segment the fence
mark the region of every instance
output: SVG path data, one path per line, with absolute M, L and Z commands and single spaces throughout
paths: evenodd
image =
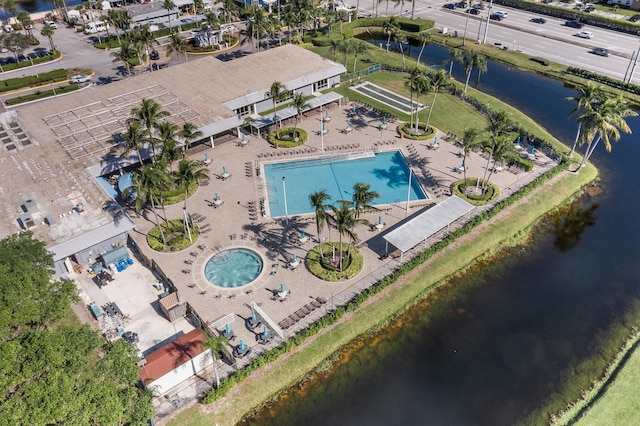
M 378 72 L 382 70 L 381 64 L 376 64 L 368 67 L 367 69 L 341 75 L 341 82 L 356 80 L 363 78 L 371 74 Z

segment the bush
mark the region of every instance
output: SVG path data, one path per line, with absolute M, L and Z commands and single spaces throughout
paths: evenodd
M 188 235 L 183 234 L 184 232 L 184 223 L 182 219 L 176 219 L 161 223 L 162 229 L 168 246 L 171 251 L 178 251 L 190 247 L 198 239 L 199 233 L 199 228 L 195 222 L 191 228 L 191 235 L 193 242 L 190 241 Z M 162 238 L 159 227 L 156 226 L 148 232 L 146 240 L 151 249 L 160 252 L 166 251 Z
M 59 87 L 54 90 L 37 91 L 36 93 L 15 97 L 16 98 L 5 99 L 5 105 L 16 105 L 22 103 L 29 102 L 35 100 L 43 99 L 49 97 L 78 90 L 79 85 L 74 83 L 64 86 Z
M 350 251 L 351 257 L 347 259 L 348 264 L 343 266 L 343 271 L 341 272 L 326 259 L 333 254 L 334 247 L 339 254 L 340 242 L 331 242 L 329 243 L 324 243 L 313 248 L 308 254 L 306 260 L 307 267 L 312 274 L 322 280 L 334 282 L 350 279 L 358 275 L 362 269 L 364 262 L 363 257 L 357 248 L 352 246 Z M 343 257 L 346 258 L 349 252 L 349 244 L 343 243 Z M 320 255 L 320 249 L 324 252 L 325 259 L 324 263 Z
M 482 194 L 472 194 L 466 193 L 465 188 L 474 187 L 479 183 L 481 187 L 483 181 L 478 178 L 466 178 L 466 185 L 464 179 L 456 181 L 452 184 L 453 193 L 459 197 L 467 201 L 472 204 L 477 206 L 489 204 L 498 198 L 500 194 L 499 188 L 491 182 L 488 182 L 486 191 Z
M 184 185 L 180 185 L 171 190 L 162 192 L 163 201 L 164 205 L 172 205 L 184 201 L 185 197 L 184 189 L 185 191 Z M 199 185 L 197 182 L 193 182 L 189 187 L 187 193 L 187 198 L 197 191 Z M 159 197 L 160 196 L 156 195 L 156 201 L 159 205 L 160 202 Z
M 423 125 L 419 125 L 418 129 L 425 132 L 421 134 L 416 134 L 412 133 L 412 129 L 410 123 L 404 123 L 398 126 L 398 131 L 402 138 L 403 137 L 412 140 L 426 140 L 431 138 L 435 136 L 435 128 L 430 125 L 428 131 Z
M 566 71 L 567 73 L 571 74 L 612 87 L 639 95 L 640 93 L 640 86 L 632 83 L 628 83 L 609 77 L 593 72 L 578 68 L 574 67 L 568 67 Z
M 531 57 L 530 60 L 534 62 L 538 63 L 544 66 L 549 66 L 549 61 L 546 60 L 546 59 L 538 57 Z
M 293 148 L 301 145 L 307 142 L 308 138 L 308 133 L 303 129 L 290 127 L 286 127 L 269 133 L 268 139 L 269 143 L 276 147 L 287 148 Z M 296 142 L 296 136 L 298 140 Z

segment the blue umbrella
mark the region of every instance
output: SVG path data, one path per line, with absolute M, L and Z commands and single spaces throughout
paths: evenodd
M 283 293 L 285 292 L 285 288 L 284 283 L 281 283 L 280 288 L 280 292 Z
M 328 109 L 325 113 L 325 119 L 328 119 L 329 117 L 329 113 Z
M 217 192 L 215 194 L 215 200 L 218 201 L 219 200 L 219 196 Z
M 264 325 L 263 335 L 266 336 L 269 334 L 268 330 L 266 325 Z
M 347 128 L 350 128 L 350 120 L 347 120 Z
M 516 145 L 520 146 L 520 141 L 521 139 L 519 135 L 516 140 Z
M 438 144 L 438 140 L 437 135 L 434 139 L 434 140 L 433 144 L 436 145 Z
M 242 134 L 242 140 L 244 143 L 245 140 L 245 136 L 243 132 Z
M 381 225 L 382 223 L 382 216 L 379 216 L 378 223 L 379 224 Z
M 326 131 L 325 124 L 323 121 L 322 126 L 322 132 L 324 133 Z
M 352 113 L 355 114 L 356 112 L 356 105 L 354 104 L 352 104 Z
M 304 230 L 301 230 L 301 237 L 304 238 L 305 238 L 305 234 Z
M 240 342 L 239 347 L 240 350 L 244 350 L 245 349 L 245 345 L 243 340 L 241 338 Z
M 534 154 L 535 152 L 535 148 L 533 145 L 531 148 L 531 154 Z
M 225 327 L 225 334 L 230 334 L 231 330 L 229 324 L 226 324 Z
M 291 261 L 295 264 L 297 261 L 297 255 L 295 254 L 293 254 L 293 261 Z
M 387 116 L 383 116 L 382 119 L 382 124 L 385 125 L 387 124 L 386 117 Z
M 227 173 L 226 167 L 223 166 L 223 175 Z
M 205 162 L 208 162 L 209 160 L 208 153 L 205 153 Z
M 251 318 L 254 322 L 256 319 L 255 312 L 252 306 L 251 310 L 252 314 Z

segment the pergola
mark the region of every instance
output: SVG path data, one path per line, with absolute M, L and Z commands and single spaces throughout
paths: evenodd
M 426 240 L 433 235 L 446 227 L 448 232 L 450 224 L 473 210 L 474 206 L 466 201 L 456 196 L 451 196 L 442 202 L 411 219 L 394 229 L 385 234 L 383 237 L 386 242 L 385 252 L 388 252 L 389 243 L 398 248 L 401 252 L 401 260 L 404 253 L 424 241 L 426 249 Z

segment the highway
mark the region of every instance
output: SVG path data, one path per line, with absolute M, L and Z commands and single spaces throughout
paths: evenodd
M 482 39 L 487 32 L 486 43 L 499 43 L 509 49 L 515 49 L 531 55 L 546 58 L 553 61 L 586 69 L 622 80 L 629 66 L 632 52 L 640 48 L 640 37 L 591 26 L 586 26 L 580 30 L 564 26 L 565 20 L 496 5 L 492 6 L 494 12 L 500 10 L 508 12 L 508 16 L 501 21 L 489 20 L 489 28 L 486 32 L 486 24 L 489 11 L 489 6 L 479 15 L 467 15 L 464 9 L 451 10 L 443 8 L 444 2 L 429 0 L 416 0 L 415 17 L 434 20 L 438 29 L 447 28 L 450 33 L 457 32 L 459 37 L 464 37 L 466 28 L 466 38 L 472 43 Z M 367 15 L 375 16 L 377 7 L 378 16 L 383 16 L 386 9 L 385 2 L 375 5 L 375 0 L 360 0 L 360 16 Z M 389 6 L 389 15 L 394 14 L 409 17 L 411 13 L 411 3 L 407 2 L 403 7 L 394 8 L 391 2 Z M 610 51 L 610 57 L 601 57 L 590 52 L 597 47 L 606 48 Z M 593 39 L 583 39 L 575 36 L 577 31 L 591 31 L 594 35 Z M 530 19 L 537 16 L 542 16 L 548 21 L 544 24 L 532 23 Z M 632 81 L 640 85 L 640 63 Z

